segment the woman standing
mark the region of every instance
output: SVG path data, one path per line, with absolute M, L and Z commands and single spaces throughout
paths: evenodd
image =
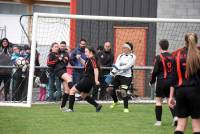
M 183 134 L 185 129 L 187 125 L 188 118 L 190 115 L 192 119 L 192 123 L 193 133 L 196 134 L 200 134 L 200 81 L 200 52 L 197 47 L 198 38 L 196 34 L 194 33 L 187 33 L 185 36 L 185 44 L 186 46 L 178 51 L 177 50 L 176 57 L 176 69 L 174 72 L 175 81 L 174 85 L 176 92 L 176 104 L 178 120 L 178 124 L 177 126 L 174 134 Z M 168 102 L 169 106 L 172 107 L 175 105 L 175 101 L 173 98 L 174 92 L 174 88 L 171 88 L 169 101 Z

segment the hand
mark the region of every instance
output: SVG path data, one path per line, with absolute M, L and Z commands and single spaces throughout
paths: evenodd
M 95 82 L 96 85 L 100 85 L 100 83 L 98 80 L 96 81 Z
M 176 102 L 174 98 L 170 97 L 168 100 L 168 105 L 170 108 L 174 108 L 174 107 L 176 104 Z
M 77 59 L 80 59 L 81 57 L 80 53 L 79 55 L 78 53 L 76 56 Z
M 59 57 L 60 62 L 62 59 L 62 57 Z

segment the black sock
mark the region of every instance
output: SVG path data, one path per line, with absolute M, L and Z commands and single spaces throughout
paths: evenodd
M 73 110 L 75 99 L 75 95 L 70 95 L 69 98 L 69 109 Z
M 175 131 L 174 134 L 183 134 L 183 131 Z
M 89 96 L 88 95 L 85 99 L 86 101 L 95 107 L 99 106 L 98 105 L 94 99 L 93 99 Z
M 68 82 L 68 86 L 70 90 L 73 86 L 73 83 L 72 82 Z
M 61 105 L 61 108 L 65 107 L 69 94 L 65 93 L 64 93 Z
M 156 119 L 157 121 L 161 121 L 162 111 L 162 106 L 156 106 L 155 109 Z
M 169 107 L 171 113 L 174 118 L 175 116 L 175 110 L 176 109 L 172 108 Z
M 124 103 L 124 108 L 128 109 L 128 97 L 124 97 L 123 99 Z
M 200 132 L 193 132 L 193 134 L 200 134 Z
M 118 97 L 117 99 L 116 91 L 113 89 L 112 93 L 111 91 L 111 96 L 113 100 L 115 103 L 118 102 Z

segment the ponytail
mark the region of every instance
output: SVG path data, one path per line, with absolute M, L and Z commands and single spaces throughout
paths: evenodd
M 186 72 L 188 76 L 190 76 L 196 74 L 199 69 L 200 71 L 200 51 L 198 50 L 197 45 L 198 39 L 197 34 L 193 33 L 187 33 L 185 36 L 186 45 L 188 48 L 188 52 L 186 62 Z

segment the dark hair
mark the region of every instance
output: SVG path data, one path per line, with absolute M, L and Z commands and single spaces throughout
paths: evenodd
M 97 49 L 98 50 L 102 51 L 103 50 L 103 46 L 98 46 Z
M 87 47 L 86 47 L 89 51 L 93 53 L 94 57 L 96 54 L 96 52 L 94 48 L 89 46 Z
M 54 45 L 59 44 L 57 42 L 53 42 L 51 45 L 50 52 L 52 52 L 52 47 L 53 49 Z
M 66 46 L 66 42 L 65 41 L 61 41 L 60 44 L 65 44 Z
M 24 50 L 30 50 L 31 49 L 29 45 L 24 45 Z
M 168 40 L 166 39 L 162 39 L 161 41 L 160 39 L 159 46 L 160 46 L 162 50 L 168 50 L 169 44 Z
M 127 43 L 130 47 L 132 51 L 133 49 L 133 44 L 130 42 L 126 42 L 126 45 Z
M 0 43 L 0 47 L 3 47 L 2 43 L 4 43 L 2 42 L 6 40 L 8 43 L 8 48 L 10 44 L 8 39 L 7 38 L 3 38 Z
M 81 37 L 80 42 L 83 41 L 87 43 L 86 39 L 82 38 Z
M 200 69 L 200 52 L 197 47 L 198 39 L 197 34 L 195 33 L 187 33 L 185 36 L 186 45 L 188 49 L 187 57 L 186 62 L 186 72 L 188 75 L 188 76 L 196 74 Z

